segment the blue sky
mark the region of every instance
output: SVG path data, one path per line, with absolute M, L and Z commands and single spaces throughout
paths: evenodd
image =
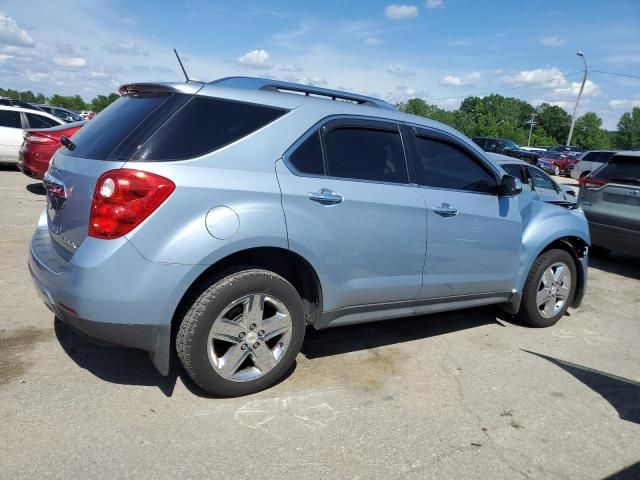
M 237 0 L 233 2 L 194 0 L 172 1 L 58 0 L 54 2 L 3 0 L 0 10 L 0 87 L 66 94 L 79 93 L 88 100 L 99 93 L 114 91 L 120 84 L 133 81 L 176 80 L 182 78 L 170 48 L 175 46 L 186 59 L 186 66 L 191 76 L 205 81 L 228 75 L 264 76 L 355 91 L 397 101 L 417 96 L 448 109 L 456 108 L 465 95 L 493 93 L 516 96 L 536 104 L 550 102 L 571 110 L 582 77 L 583 63 L 574 53 L 582 49 L 591 69 L 640 76 L 640 4 L 639 0 L 525 1 L 424 0 L 413 2 L 327 0 L 315 2 Z M 595 111 L 604 119 L 606 128 L 614 128 L 621 113 L 640 104 L 640 80 L 592 72 L 579 111 Z

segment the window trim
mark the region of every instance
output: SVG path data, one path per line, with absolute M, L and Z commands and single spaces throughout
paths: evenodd
M 382 118 L 347 115 L 333 115 L 322 119 L 309 129 L 286 150 L 282 157 L 284 163 L 293 174 L 300 177 L 317 178 L 324 178 L 330 180 L 358 182 L 399 186 L 416 186 L 415 177 L 412 172 L 405 134 L 403 134 L 402 122 Z M 337 177 L 327 175 L 328 170 L 325 137 L 330 132 L 339 128 L 357 128 L 395 132 L 399 134 L 403 151 L 407 181 L 403 183 L 353 178 Z M 296 169 L 290 158 L 300 145 L 315 133 L 319 133 L 322 152 L 324 171 L 323 175 L 303 173 Z
M 474 194 L 489 195 L 499 197 L 498 188 L 501 182 L 502 176 L 492 163 L 478 153 L 452 134 L 422 126 L 410 125 L 413 131 L 411 138 L 413 163 L 418 177 L 418 184 L 421 188 L 425 188 Z M 483 192 L 425 185 L 424 175 L 420 168 L 418 168 L 418 154 L 417 139 L 421 137 L 450 145 L 460 150 L 472 159 L 494 179 L 496 188 L 494 192 Z

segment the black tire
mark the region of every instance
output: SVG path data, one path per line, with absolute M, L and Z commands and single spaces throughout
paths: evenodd
M 207 288 L 192 304 L 182 320 L 176 339 L 176 347 L 179 358 L 186 372 L 197 385 L 210 394 L 221 397 L 231 397 L 247 395 L 263 390 L 275 384 L 289 371 L 302 345 L 305 332 L 305 318 L 303 304 L 300 296 L 294 287 L 282 277 L 270 271 L 257 269 L 252 269 L 230 274 Z M 291 318 L 291 335 L 287 349 L 273 368 L 254 380 L 244 381 L 228 380 L 218 373 L 209 359 L 208 352 L 209 333 L 215 321 L 225 308 L 238 299 L 256 293 L 270 295 L 282 302 L 288 310 Z
M 546 252 L 539 256 L 534 263 L 529 273 L 524 287 L 522 300 L 517 317 L 519 321 L 533 327 L 540 328 L 552 326 L 565 314 L 568 308 L 573 302 L 577 280 L 577 272 L 574 258 L 567 251 L 559 249 L 554 249 Z M 558 262 L 562 262 L 569 267 L 571 278 L 571 283 L 570 290 L 564 305 L 554 316 L 547 318 L 541 314 L 536 301 L 539 286 L 545 271 L 551 266 Z

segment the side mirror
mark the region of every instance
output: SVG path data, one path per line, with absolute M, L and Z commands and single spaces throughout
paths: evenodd
M 509 175 L 504 175 L 501 180 L 499 187 L 499 196 L 515 196 L 521 193 L 522 189 L 522 182 L 516 177 Z

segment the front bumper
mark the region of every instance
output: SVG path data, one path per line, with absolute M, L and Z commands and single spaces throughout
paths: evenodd
M 58 318 L 77 330 L 94 339 L 111 344 L 142 349 L 149 352 L 152 362 L 163 375 L 168 374 L 171 349 L 171 324 L 174 313 L 187 288 L 207 266 L 197 266 L 153 263 L 147 260 L 124 238 L 113 240 L 102 240 L 87 238 L 70 259 L 65 258 L 56 251 L 49 235 L 45 217 L 38 226 L 31 241 L 28 265 L 34 285 L 45 304 Z

